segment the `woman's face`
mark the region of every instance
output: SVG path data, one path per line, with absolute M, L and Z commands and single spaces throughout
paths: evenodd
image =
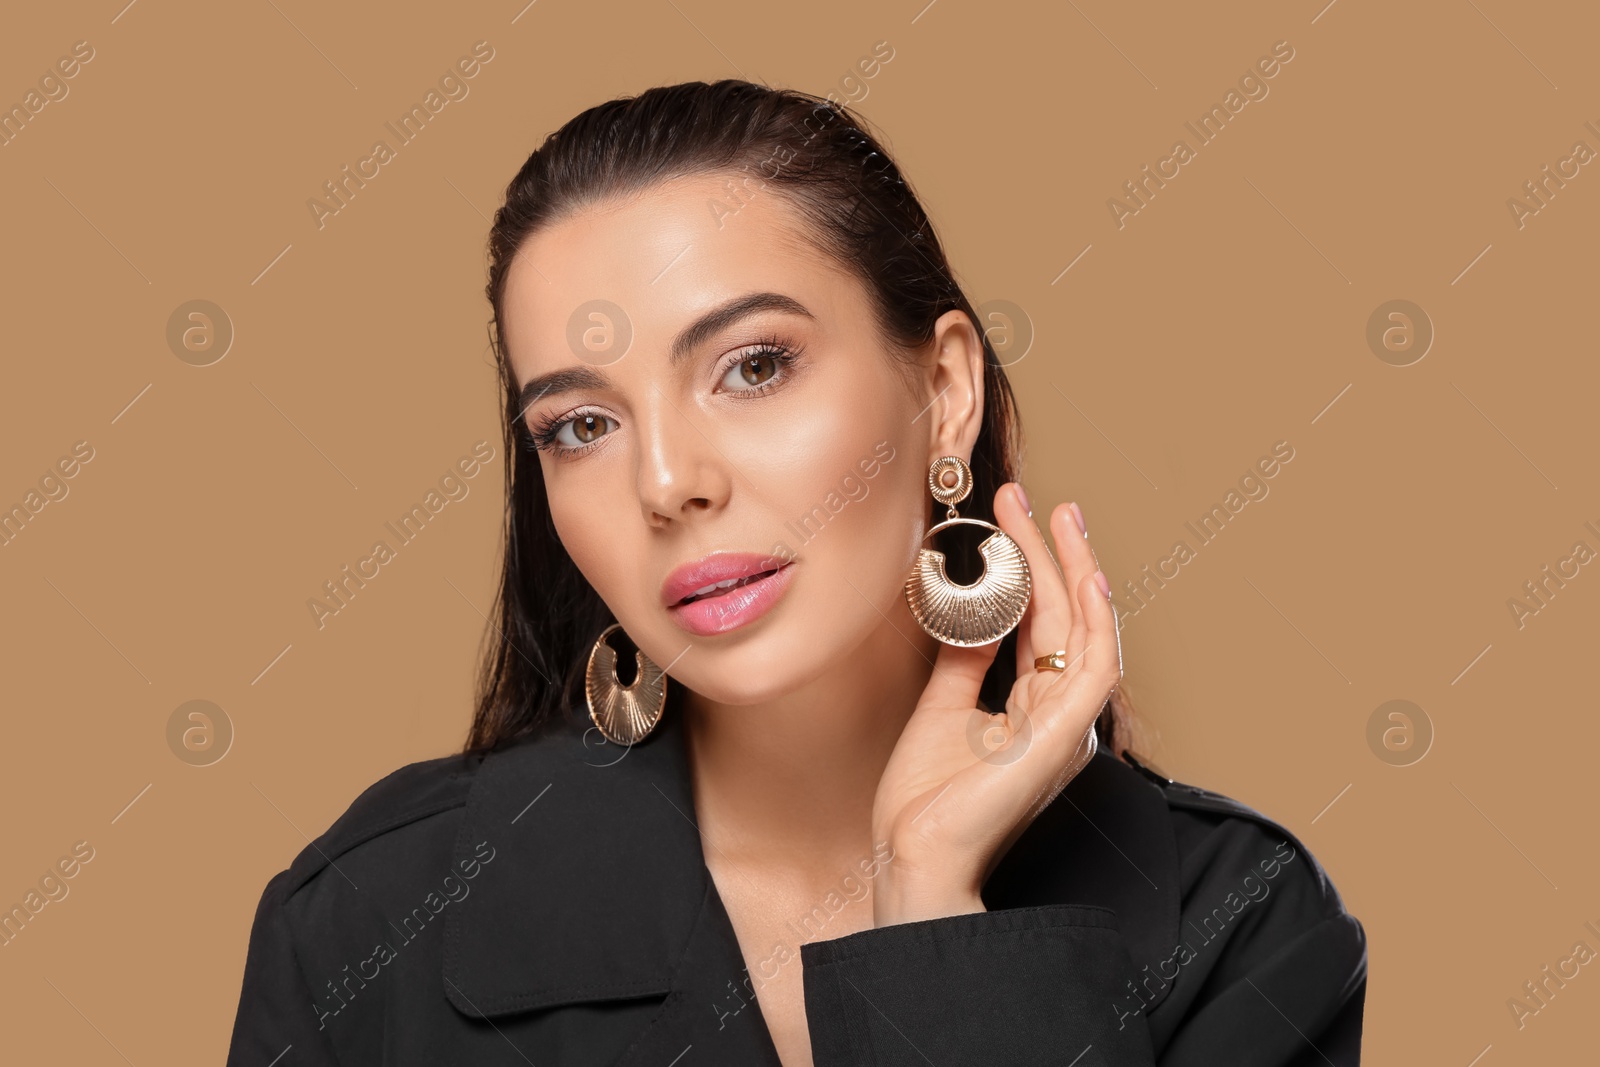
M 919 371 L 911 384 L 878 335 L 863 286 L 808 245 L 798 212 L 773 188 L 732 196 L 726 174 L 665 181 L 639 196 L 596 204 L 529 237 L 507 274 L 501 333 L 530 428 L 542 438 L 539 456 L 555 528 L 568 552 L 635 643 L 677 680 L 718 704 L 750 704 L 783 693 L 829 669 L 885 625 L 915 634 L 901 591 L 925 530 L 927 465 L 939 445 L 933 371 Z M 769 571 L 769 576 L 680 605 L 680 597 L 714 582 Z M 731 570 L 696 569 L 731 559 Z

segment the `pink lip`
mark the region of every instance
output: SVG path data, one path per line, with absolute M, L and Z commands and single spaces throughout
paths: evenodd
M 750 623 L 764 614 L 778 602 L 791 581 L 792 561 L 777 557 L 746 553 L 715 553 L 700 560 L 676 568 L 663 583 L 661 597 L 671 617 L 683 629 L 700 636 L 720 634 Z M 763 578 L 730 588 L 685 604 L 679 602 L 697 589 L 717 582 L 748 577 L 771 569 L 776 566 L 777 570 Z

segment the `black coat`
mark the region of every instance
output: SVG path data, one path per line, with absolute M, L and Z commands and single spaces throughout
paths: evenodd
M 408 765 L 375 784 L 265 888 L 253 921 L 228 1067 L 343 1065 L 778 1065 L 754 990 L 780 966 L 802 966 L 807 1021 L 816 1065 L 1208 1065 L 1296 1067 L 1357 1065 L 1366 979 L 1365 936 L 1314 857 L 1283 827 L 1230 798 L 1169 780 L 1101 751 L 1019 838 L 982 889 L 986 911 L 831 936 L 826 921 L 878 871 L 872 856 L 811 912 L 751 977 L 701 850 L 681 728 L 669 717 L 632 750 L 586 744 L 580 730 L 565 730 L 476 759 L 454 756 Z

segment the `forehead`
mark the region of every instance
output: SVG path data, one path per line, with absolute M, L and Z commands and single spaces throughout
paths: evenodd
M 508 270 L 503 301 L 502 337 L 519 379 L 583 357 L 572 341 L 593 321 L 588 313 L 599 306 L 608 317 L 621 313 L 633 337 L 659 341 L 703 310 L 752 291 L 775 291 L 794 297 L 819 317 L 846 312 L 854 280 L 806 239 L 808 224 L 786 196 L 771 185 L 743 184 L 740 174 L 716 173 L 670 179 L 640 192 L 590 205 L 528 237 Z

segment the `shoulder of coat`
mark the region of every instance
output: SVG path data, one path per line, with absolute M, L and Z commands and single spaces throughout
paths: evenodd
M 1244 803 L 1226 795 L 1168 777 L 1125 750 L 1121 756 L 1131 767 L 1161 788 L 1170 808 L 1206 812 L 1240 820 L 1263 829 L 1275 840 L 1286 843 L 1298 854 L 1307 858 L 1314 879 L 1325 896 L 1339 904 L 1340 899 L 1325 870 L 1297 836 L 1279 821 Z
M 1171 807 L 1205 810 L 1249 819 L 1276 831 L 1288 833 L 1279 823 L 1257 810 L 1226 795 L 1168 777 L 1125 749 L 1120 756 L 1127 764 L 1161 789 Z
M 436 814 L 464 807 L 484 756 L 456 754 L 410 763 L 396 770 L 364 789 L 324 833 L 304 848 L 291 864 L 282 892 L 287 897 L 323 869 L 335 863 L 339 856 L 362 844 L 386 834 L 393 833 Z

